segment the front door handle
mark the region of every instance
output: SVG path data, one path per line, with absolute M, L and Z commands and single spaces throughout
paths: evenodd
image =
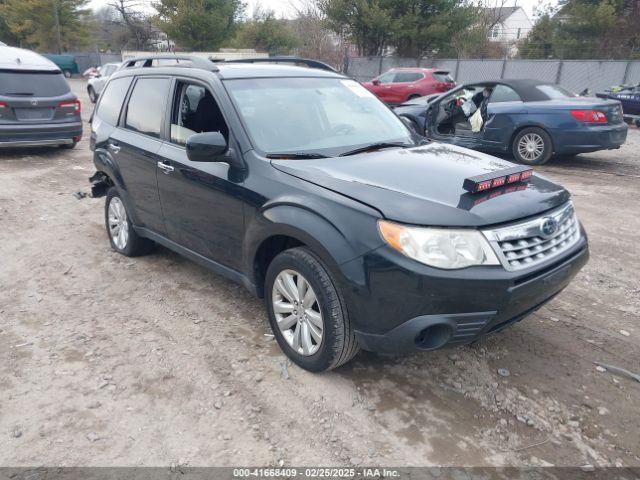
M 166 163 L 162 162 L 157 162 L 157 165 L 165 174 L 169 174 L 174 171 L 174 167 Z
M 120 151 L 121 147 L 114 143 L 109 143 L 108 145 L 108 149 L 112 152 L 117 154 Z

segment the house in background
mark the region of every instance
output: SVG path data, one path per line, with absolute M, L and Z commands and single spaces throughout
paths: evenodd
M 515 6 L 509 7 L 486 8 L 484 14 L 489 24 L 492 25 L 488 35 L 490 41 L 505 43 L 515 43 L 525 38 L 533 28 L 533 24 L 522 7 Z

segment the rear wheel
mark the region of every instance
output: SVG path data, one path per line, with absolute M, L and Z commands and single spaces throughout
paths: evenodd
M 333 369 L 349 361 L 359 349 L 349 317 L 342 298 L 322 261 L 304 247 L 284 251 L 277 256 L 268 267 L 265 284 L 265 297 L 270 323 L 277 341 L 284 352 L 294 363 L 307 370 L 317 372 Z
M 113 187 L 108 190 L 105 205 L 105 224 L 112 248 L 119 253 L 131 257 L 143 255 L 149 252 L 153 246 L 153 242 L 138 235 L 133 228 L 131 221 L 124 203 L 116 188 Z
M 69 70 L 63 70 L 63 73 L 66 78 L 70 78 L 72 75 L 71 71 Z
M 551 138 L 547 132 L 540 128 L 534 127 L 524 129 L 517 134 L 513 140 L 512 149 L 513 156 L 518 162 L 530 165 L 540 165 L 546 163 L 551 157 L 553 153 L 553 147 Z

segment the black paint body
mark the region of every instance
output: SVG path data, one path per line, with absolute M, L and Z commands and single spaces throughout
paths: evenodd
M 516 273 L 506 271 L 502 266 L 444 270 L 425 266 L 395 251 L 381 239 L 377 226 L 378 219 L 387 219 L 408 224 L 453 227 L 475 227 L 497 225 L 537 215 L 566 203 L 570 196 L 564 188 L 537 175 L 517 189 L 494 192 L 493 198 L 483 201 L 482 194 L 470 194 L 463 189 L 464 178 L 514 166 L 508 162 L 460 147 L 434 143 L 407 149 L 391 149 L 345 157 L 308 160 L 270 160 L 253 147 L 225 89 L 225 79 L 280 76 L 341 77 L 336 73 L 291 67 L 258 65 L 221 66 L 217 73 L 194 68 L 138 68 L 117 72 L 110 81 L 125 76 L 170 78 L 173 86 L 177 78 L 199 82 L 209 89 L 217 101 L 230 129 L 229 150 L 215 162 L 191 162 L 184 148 L 168 143 L 170 98 L 167 102 L 166 117 L 161 138 L 152 138 L 94 119 L 91 141 L 97 170 L 108 176 L 125 200 L 137 232 L 245 285 L 257 295 L 263 295 L 263 270 L 258 263 L 262 249 L 276 238 L 288 238 L 307 246 L 324 261 L 342 294 L 363 348 L 381 351 L 406 351 L 418 348 L 413 340 L 419 330 L 438 317 L 457 324 L 468 315 L 480 318 L 481 328 L 458 343 L 468 342 L 510 320 L 520 318 L 558 293 L 586 262 L 588 255 L 586 237 L 559 259 Z M 156 165 L 161 162 L 174 168 L 167 175 Z M 118 153 L 114 153 L 109 143 L 117 143 Z

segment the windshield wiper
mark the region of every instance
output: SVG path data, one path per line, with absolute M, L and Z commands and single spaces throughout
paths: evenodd
M 270 153 L 266 155 L 267 158 L 272 159 L 313 159 L 328 158 L 327 156 L 322 154 L 316 153 L 288 152 L 284 152 L 282 153 Z
M 383 148 L 400 147 L 404 147 L 402 148 L 413 146 L 413 145 L 402 142 L 377 142 L 379 143 L 374 143 L 345 152 L 338 156 L 346 156 L 353 155 L 370 151 L 378 150 Z

